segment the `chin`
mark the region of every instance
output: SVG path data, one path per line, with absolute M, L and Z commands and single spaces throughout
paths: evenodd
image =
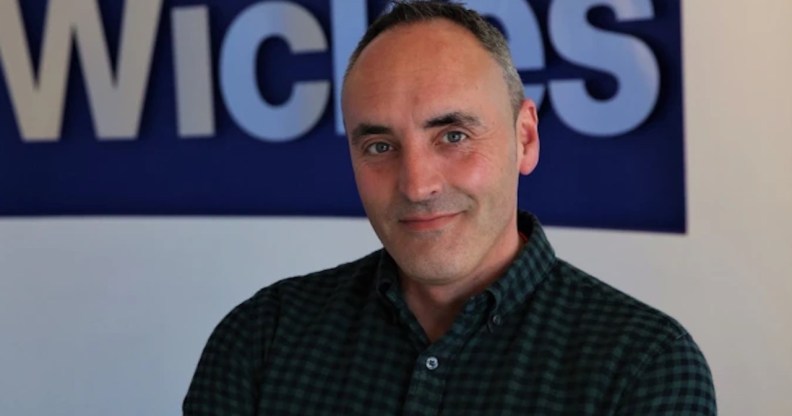
M 407 253 L 403 253 L 399 256 L 394 256 L 394 259 L 401 270 L 408 277 L 426 284 L 437 285 L 443 284 L 454 280 L 461 275 L 464 268 L 459 259 L 448 256 L 446 251 L 433 254 L 424 252 L 419 254 Z
M 402 233 L 397 229 L 395 233 L 388 234 L 386 239 L 381 239 L 386 249 L 396 262 L 399 267 L 406 275 L 422 281 L 441 282 L 452 280 L 466 269 L 466 256 L 460 254 L 467 252 L 464 245 L 464 241 L 454 233 L 444 232 Z

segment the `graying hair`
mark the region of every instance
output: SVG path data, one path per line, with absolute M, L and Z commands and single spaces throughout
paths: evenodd
M 468 9 L 461 4 L 449 1 L 435 0 L 396 0 L 391 11 L 381 16 L 371 24 L 357 46 L 350 58 L 345 74 L 344 81 L 364 49 L 378 36 L 388 30 L 398 26 L 438 19 L 446 19 L 466 29 L 477 38 L 480 43 L 491 55 L 501 67 L 508 90 L 513 111 L 515 118 L 524 99 L 524 88 L 519 75 L 513 63 L 507 41 L 501 32 L 484 18 L 476 11 Z

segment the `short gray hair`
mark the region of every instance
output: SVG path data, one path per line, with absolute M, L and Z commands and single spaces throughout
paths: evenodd
M 378 36 L 384 32 L 397 26 L 437 19 L 446 19 L 466 29 L 477 38 L 480 43 L 491 55 L 501 67 L 508 90 L 513 111 L 515 118 L 525 97 L 524 88 L 519 75 L 513 63 L 507 41 L 501 32 L 474 10 L 468 9 L 461 4 L 449 1 L 435 0 L 395 0 L 391 11 L 381 16 L 371 24 L 351 55 L 346 71 L 345 80 L 364 49 Z

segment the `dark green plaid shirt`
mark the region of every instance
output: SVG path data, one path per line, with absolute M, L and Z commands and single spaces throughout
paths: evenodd
M 505 274 L 486 291 L 470 299 L 449 331 L 442 338 L 431 344 L 401 295 L 395 262 L 382 250 L 357 261 L 311 275 L 283 280 L 262 290 L 233 310 L 216 328 L 205 348 L 183 406 L 185 415 L 685 415 L 716 415 L 715 397 L 709 369 L 699 349 L 684 328 L 670 318 L 556 258 L 539 224 L 529 214 L 520 214 L 520 230 L 529 240 Z

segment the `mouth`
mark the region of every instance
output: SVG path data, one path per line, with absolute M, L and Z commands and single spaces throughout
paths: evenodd
M 417 232 L 434 231 L 442 228 L 458 217 L 462 213 L 458 212 L 453 213 L 444 213 L 420 215 L 410 216 L 399 219 L 399 223 L 406 227 L 409 230 Z

